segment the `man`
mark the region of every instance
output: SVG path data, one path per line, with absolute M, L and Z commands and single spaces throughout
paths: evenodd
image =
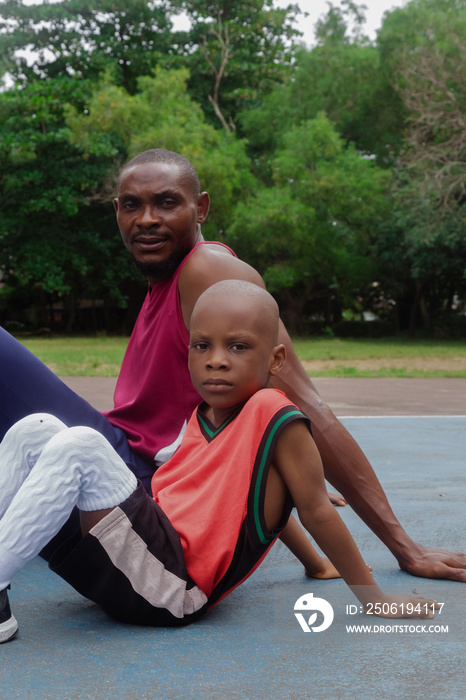
M 124 167 L 118 182 L 118 196 L 114 203 L 121 236 L 136 265 L 149 280 L 149 291 L 130 340 L 115 392 L 115 408 L 104 417 L 67 389 L 37 361 L 29 357 L 5 335 L 0 335 L 0 427 L 5 432 L 14 422 L 28 413 L 50 412 L 69 425 L 89 425 L 103 433 L 139 478 L 148 486 L 155 464 L 167 461 L 179 444 L 190 411 L 198 399 L 189 380 L 187 364 L 188 331 L 191 314 L 199 295 L 213 284 L 225 279 L 241 279 L 264 287 L 260 274 L 219 243 L 203 243 L 201 227 L 209 212 L 209 194 L 200 191 L 198 178 L 192 165 L 178 154 L 153 148 L 137 156 Z M 287 363 L 272 385 L 282 390 L 310 418 L 314 437 L 322 458 L 326 477 L 396 557 L 402 569 L 418 576 L 445 578 L 466 582 L 466 556 L 419 545 L 410 539 L 397 520 L 369 463 L 356 443 L 322 400 L 297 358 L 285 328 L 281 325 L 279 342 L 286 346 Z M 294 520 L 281 538 L 300 557 L 303 541 Z

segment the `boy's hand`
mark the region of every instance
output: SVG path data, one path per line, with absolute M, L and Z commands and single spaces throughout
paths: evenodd
M 378 596 L 378 600 L 364 604 L 364 612 L 369 615 L 387 618 L 413 618 L 430 619 L 434 617 L 434 611 L 442 606 L 435 600 L 414 595 L 395 595 L 385 594 L 382 596 Z

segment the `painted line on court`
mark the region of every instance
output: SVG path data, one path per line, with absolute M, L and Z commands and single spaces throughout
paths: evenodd
M 466 415 L 457 414 L 439 415 L 434 415 L 430 414 L 424 415 L 400 414 L 390 414 L 388 415 L 362 415 L 338 416 L 339 420 L 345 419 L 343 420 L 376 419 L 385 419 L 389 418 L 396 419 L 402 418 L 411 419 L 423 419 L 421 420 L 430 419 L 458 419 L 456 418 L 466 419 Z

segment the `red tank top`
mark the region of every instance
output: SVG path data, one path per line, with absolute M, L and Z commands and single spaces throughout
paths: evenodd
M 201 399 L 192 386 L 188 368 L 188 353 L 189 335 L 182 317 L 178 287 L 179 276 L 184 266 L 196 249 L 207 242 L 201 242 L 194 247 L 182 262 L 173 276 L 156 284 L 148 292 L 131 335 L 116 385 L 114 396 L 114 408 L 104 414 L 111 423 L 124 431 L 132 448 L 149 460 L 155 460 L 155 467 L 168 460 L 178 447 L 188 420 Z
M 252 396 L 239 412 L 229 418 L 224 425 L 216 429 L 202 413 L 202 404 L 193 414 L 189 422 L 180 447 L 169 463 L 159 468 L 152 478 L 152 491 L 155 499 L 179 534 L 189 575 L 209 598 L 214 588 L 221 588 L 216 597 L 223 596 L 252 572 L 279 533 L 267 531 L 263 507 L 266 480 L 277 440 L 284 427 L 294 420 L 307 420 L 299 410 L 281 391 L 274 389 L 262 389 Z M 233 560 L 237 561 L 235 567 L 231 566 Z M 228 580 L 221 584 L 226 574 Z M 287 521 L 288 511 L 283 523 Z

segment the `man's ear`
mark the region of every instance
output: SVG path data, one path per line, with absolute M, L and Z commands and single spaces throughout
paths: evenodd
M 286 359 L 286 352 L 284 344 L 279 344 L 273 349 L 272 362 L 269 371 L 270 375 L 275 375 L 279 373 L 283 367 Z
M 113 201 L 114 209 L 117 214 L 118 212 L 118 198 L 114 198 Z
M 210 198 L 207 192 L 203 192 L 199 195 L 197 208 L 198 214 L 197 219 L 197 223 L 204 223 L 207 218 L 209 212 L 210 206 Z

